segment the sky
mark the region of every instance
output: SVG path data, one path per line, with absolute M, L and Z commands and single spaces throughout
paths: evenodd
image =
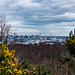
M 71 30 L 74 30 L 75 26 L 75 0 L 0 0 L 0 13 L 5 13 L 6 15 L 6 19 L 11 26 L 11 35 L 14 32 L 19 35 L 39 35 L 41 32 L 41 35 L 50 35 L 50 34 L 54 36 L 67 36 Z

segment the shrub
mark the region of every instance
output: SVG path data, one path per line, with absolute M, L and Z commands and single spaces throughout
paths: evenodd
M 75 40 L 68 38 L 67 39 L 66 45 L 68 49 L 68 50 L 70 53 L 71 56 L 72 54 L 75 58 Z
M 34 68 L 33 64 L 31 67 L 31 69 L 29 69 L 30 65 L 28 61 L 26 59 L 25 64 L 24 62 L 24 68 L 22 68 L 23 65 L 19 64 L 21 63 L 17 64 L 17 60 L 14 56 L 15 49 L 14 51 L 13 49 L 10 53 L 8 48 L 7 45 L 2 45 L 2 49 L 0 49 L 0 75 L 47 75 L 51 75 L 49 73 L 50 71 L 47 72 L 47 69 L 43 66 L 45 65 L 42 65 L 41 70 L 39 69 L 41 68 Z M 39 70 L 40 70 L 40 74 L 39 74 Z M 40 67 L 40 66 L 39 65 L 39 67 Z

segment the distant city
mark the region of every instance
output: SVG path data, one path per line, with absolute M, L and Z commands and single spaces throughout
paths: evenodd
M 16 35 L 14 32 L 14 35 L 8 35 L 8 39 L 6 40 L 8 40 L 8 44 L 12 43 L 19 44 L 36 44 L 34 43 L 39 44 L 39 43 L 50 44 L 59 43 L 64 44 L 66 41 L 67 36 L 53 36 L 49 35 L 51 36 L 47 36 L 35 35 L 29 35 L 31 36 L 25 35 L 26 36 L 22 35 Z

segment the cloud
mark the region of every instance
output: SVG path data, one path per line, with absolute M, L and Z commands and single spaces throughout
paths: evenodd
M 26 29 L 28 28 L 16 28 L 16 31 L 15 33 L 19 35 L 32 35 L 35 34 L 33 35 L 40 33 L 38 30 L 30 28 Z M 15 28 L 11 28 L 14 30 Z
M 40 7 L 40 3 L 32 2 L 32 0 L 18 0 L 20 1 L 16 0 L 18 1 L 9 6 L 12 7 L 18 7 L 19 6 L 25 8 L 29 8 L 36 7 Z
M 0 0 L 0 4 L 1 10 L 5 12 L 6 13 L 8 22 L 12 25 L 12 28 L 16 28 L 18 30 L 17 32 L 21 34 L 22 32 L 24 35 L 24 31 L 25 32 L 29 34 L 31 33 L 32 34 L 37 34 L 42 33 L 43 35 L 47 35 L 51 34 L 56 35 L 68 35 L 68 33 L 69 31 L 74 29 L 75 27 L 75 0 L 61 0 L 63 1 L 59 0 L 10 0 L 12 1 L 8 0 Z
M 10 0 L 0 0 L 0 7 L 3 6 L 7 5 L 8 2 L 10 2 Z

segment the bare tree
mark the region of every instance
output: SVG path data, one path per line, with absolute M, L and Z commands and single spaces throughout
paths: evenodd
M 11 26 L 7 24 L 6 17 L 6 15 L 4 14 L 0 14 L 0 39 L 1 43 L 5 35 L 5 39 L 6 41 L 11 27 Z

